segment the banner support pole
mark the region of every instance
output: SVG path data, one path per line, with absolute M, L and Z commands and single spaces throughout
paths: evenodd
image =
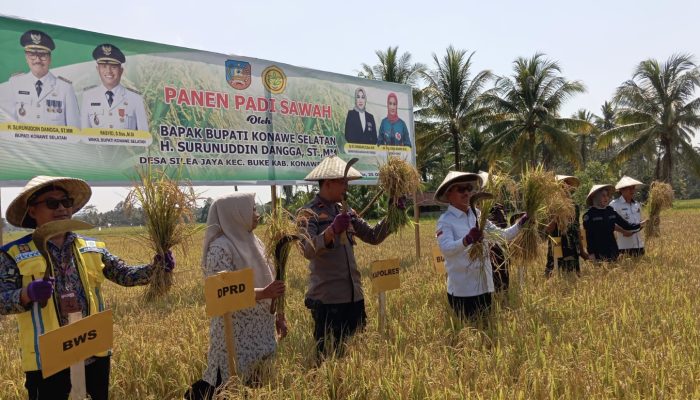
M 421 256 L 420 241 L 420 228 L 419 223 L 420 217 L 420 213 L 418 201 L 418 192 L 414 192 L 413 201 L 414 199 L 414 221 L 415 239 L 416 257 L 418 260 Z

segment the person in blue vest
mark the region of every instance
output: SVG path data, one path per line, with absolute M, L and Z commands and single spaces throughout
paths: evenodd
M 411 147 L 409 132 L 405 122 L 398 116 L 398 102 L 396 94 L 392 92 L 388 95 L 387 102 L 387 116 L 381 122 L 378 135 L 377 145 L 406 146 Z
M 154 269 L 152 265 L 129 266 L 122 260 L 108 251 L 103 242 L 67 231 L 50 239 L 46 250 L 52 260 L 50 278 L 43 279 L 47 264 L 29 234 L 0 248 L 0 315 L 16 314 L 19 327 L 19 337 L 23 369 L 26 376 L 25 384 L 29 399 L 68 399 L 71 389 L 70 370 L 66 369 L 46 378 L 42 377 L 42 368 L 38 344 L 38 336 L 68 324 L 68 315 L 79 312 L 85 317 L 105 310 L 101 286 L 105 278 L 123 287 L 149 284 Z M 6 221 L 18 227 L 36 229 L 49 222 L 70 218 L 88 202 L 91 196 L 91 189 L 84 180 L 66 177 L 38 176 L 29 181 L 18 196 L 11 203 L 6 212 Z M 93 400 L 108 398 L 110 362 L 110 353 L 103 353 L 85 360 L 86 389 Z M 165 269 L 171 271 L 176 266 L 172 253 L 165 255 Z M 154 263 L 161 260 L 156 256 Z

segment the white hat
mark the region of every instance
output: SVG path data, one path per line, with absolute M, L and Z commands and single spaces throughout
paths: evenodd
M 309 173 L 304 179 L 307 181 L 315 181 L 344 178 L 343 177 L 347 163 L 338 156 L 330 156 L 326 158 Z M 352 167 L 349 168 L 346 179 L 351 180 L 361 179 L 362 175 L 359 171 Z
M 592 205 L 592 200 L 595 193 L 601 190 L 605 189 L 609 191 L 611 193 L 614 189 L 613 185 L 609 184 L 600 184 L 596 185 L 593 185 L 588 194 L 586 199 L 586 203 L 587 207 Z
M 615 186 L 615 190 L 619 190 L 630 186 L 634 186 L 636 190 L 637 189 L 638 189 L 645 184 L 632 178 L 628 176 L 623 176 L 617 183 Z
M 474 173 L 470 173 L 455 171 L 449 171 L 447 175 L 436 191 L 434 197 L 435 200 L 444 203 L 449 203 L 445 195 L 452 185 L 463 182 L 470 181 L 478 181 L 480 187 L 483 183 L 482 178 L 479 174 Z
M 482 171 L 480 170 L 478 173 L 479 177 L 480 176 L 482 183 L 482 187 L 486 186 L 487 182 L 488 182 L 489 174 L 488 172 Z
M 41 176 L 36 176 L 27 183 L 20 194 L 11 202 L 6 212 L 6 218 L 9 223 L 17 227 L 32 228 L 36 228 L 36 221 L 27 214 L 29 202 L 30 198 L 38 191 L 45 187 L 52 186 L 65 190 L 68 194 L 68 196 L 74 199 L 74 205 L 71 212 L 75 213 L 81 209 L 89 200 L 91 196 L 91 190 L 88 184 L 83 180 L 75 178 L 65 177 Z
M 574 176 L 562 175 L 556 175 L 556 180 L 559 181 L 563 181 L 568 185 L 574 187 L 578 187 L 580 184 L 580 179 Z

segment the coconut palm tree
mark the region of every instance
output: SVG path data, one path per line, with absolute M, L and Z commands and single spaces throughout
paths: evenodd
M 572 119 L 576 119 L 588 122 L 589 126 L 584 130 L 575 132 L 579 143 L 579 152 L 581 156 L 582 166 L 584 169 L 589 159 L 589 149 L 593 144 L 595 140 L 595 135 L 598 131 L 596 125 L 593 123 L 599 118 L 589 111 L 585 109 L 579 109 L 572 117 Z
M 393 47 L 389 46 L 386 51 L 376 50 L 375 53 L 379 59 L 379 63 L 372 66 L 362 62 L 362 70 L 359 72 L 359 76 L 364 78 L 411 85 L 415 87 L 420 74 L 425 68 L 424 64 L 411 62 L 412 56 L 409 52 L 405 52 L 399 56 L 398 51 L 398 46 Z
M 693 61 L 691 56 L 686 54 L 674 54 L 663 64 L 653 59 L 648 59 L 639 63 L 631 80 L 626 81 L 617 89 L 614 101 L 618 107 L 617 116 L 618 126 L 605 131 L 599 139 L 599 146 L 607 147 L 617 138 L 622 140 L 624 146 L 613 156 L 612 161 L 618 164 L 638 154 L 652 152 L 656 155 L 657 165 L 654 178 L 671 183 L 675 159 L 684 160 L 696 173 L 700 174 L 700 155 L 693 147 L 691 142 L 694 135 L 694 129 L 700 128 L 700 98 L 694 98 L 695 87 L 700 85 L 700 72 Z
M 434 69 L 423 73 L 427 86 L 422 92 L 425 107 L 417 112 L 418 116 L 439 121 L 442 127 L 438 132 L 439 136 L 451 139 L 453 146 L 455 170 L 460 170 L 461 165 L 460 154 L 460 136 L 464 134 L 469 130 L 485 120 L 487 113 L 486 109 L 482 106 L 481 97 L 484 87 L 492 77 L 492 73 L 487 70 L 481 71 L 472 76 L 472 59 L 474 51 L 467 56 L 466 50 L 458 50 L 450 45 L 441 59 L 433 52 Z
M 492 121 L 485 133 L 494 135 L 486 144 L 486 150 L 490 160 L 495 160 L 506 154 L 510 154 L 516 166 L 523 167 L 528 164 L 533 166 L 540 162 L 550 163 L 554 152 L 575 165 L 580 165 L 580 156 L 572 131 L 582 131 L 591 127 L 589 122 L 571 118 L 561 118 L 558 113 L 563 103 L 575 94 L 586 92 L 584 85 L 577 81 L 568 81 L 561 74 L 561 70 L 557 62 L 546 59 L 543 54 L 538 53 L 528 59 L 520 57 L 514 61 L 513 76 L 498 78 L 495 88 L 484 94 L 484 101 L 493 109 Z

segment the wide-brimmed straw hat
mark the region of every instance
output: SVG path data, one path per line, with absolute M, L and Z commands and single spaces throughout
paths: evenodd
M 586 205 L 591 207 L 592 203 L 593 197 L 595 193 L 601 190 L 605 189 L 611 192 L 615 189 L 614 188 L 613 185 L 609 184 L 599 184 L 597 185 L 593 185 L 588 194 L 586 200 Z
M 573 187 L 577 187 L 580 186 L 580 179 L 574 176 L 562 175 L 556 175 L 556 180 L 559 181 L 563 181 L 568 185 Z
M 309 173 L 304 179 L 307 181 L 316 181 L 343 178 L 344 171 L 347 163 L 338 156 L 331 156 L 326 158 Z M 359 171 L 352 167 L 349 168 L 346 179 L 351 180 L 361 179 L 362 175 Z
M 444 203 L 450 203 L 445 196 L 447 192 L 452 185 L 464 182 L 471 181 L 477 181 L 480 186 L 483 184 L 482 178 L 479 174 L 473 173 L 469 173 L 457 171 L 449 171 L 447 175 L 436 191 L 434 197 L 436 201 Z
M 627 187 L 634 186 L 636 190 L 637 189 L 642 188 L 640 187 L 645 185 L 643 183 L 628 176 L 623 176 L 617 183 L 615 186 L 615 190 L 619 190 Z
M 68 194 L 68 196 L 74 199 L 73 213 L 79 211 L 89 200 L 91 196 L 91 189 L 87 183 L 81 179 L 66 177 L 40 176 L 36 176 L 27 183 L 20 193 L 10 204 L 6 212 L 6 218 L 9 223 L 17 227 L 30 228 L 36 228 L 36 221 L 28 215 L 28 203 L 33 194 L 46 187 L 51 186 L 65 190 Z

